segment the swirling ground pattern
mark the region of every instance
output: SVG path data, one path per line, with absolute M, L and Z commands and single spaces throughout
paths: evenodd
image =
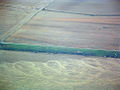
M 99 90 L 119 90 L 120 82 L 120 59 L 105 58 L 87 57 L 80 56 L 74 55 L 69 55 L 53 54 L 35 53 L 37 54 L 31 53 L 21 52 L 17 52 L 1 51 L 0 56 L 1 57 L 0 64 L 0 87 L 2 87 L 2 90 L 28 90 L 89 90 L 98 90 L 99 87 Z

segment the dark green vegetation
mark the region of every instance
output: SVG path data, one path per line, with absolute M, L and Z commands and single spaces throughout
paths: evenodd
M 61 54 L 59 53 L 64 54 L 74 54 L 78 55 L 91 56 L 108 57 L 117 58 L 120 58 L 120 52 L 118 51 L 112 51 L 108 50 L 110 51 L 105 50 L 101 50 L 87 49 L 74 48 L 66 47 L 51 46 L 36 45 L 23 44 L 11 43 L 0 43 L 0 47 L 1 45 L 0 49 L 7 50 L 20 51 L 24 51 L 39 52 L 43 52 L 50 53 Z

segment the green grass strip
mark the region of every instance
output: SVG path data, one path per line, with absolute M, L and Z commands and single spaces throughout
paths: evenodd
M 35 53 L 40 52 L 48 53 L 61 54 L 70 54 L 77 55 L 92 56 L 105 57 L 120 58 L 120 51 L 105 50 L 88 49 L 78 48 L 65 47 L 57 46 L 50 46 L 36 45 L 22 44 L 13 43 L 9 43 L 1 42 L 0 45 L 0 49 L 3 50 L 9 50 L 18 51 L 22 51 L 37 52 Z

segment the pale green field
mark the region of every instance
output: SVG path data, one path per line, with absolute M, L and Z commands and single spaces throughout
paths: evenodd
M 11 51 L 5 51 L 1 50 L 0 53 L 0 90 L 119 90 L 120 86 L 120 59 L 107 58 L 87 57 L 75 55 L 54 54 L 40 53 L 21 52 Z

